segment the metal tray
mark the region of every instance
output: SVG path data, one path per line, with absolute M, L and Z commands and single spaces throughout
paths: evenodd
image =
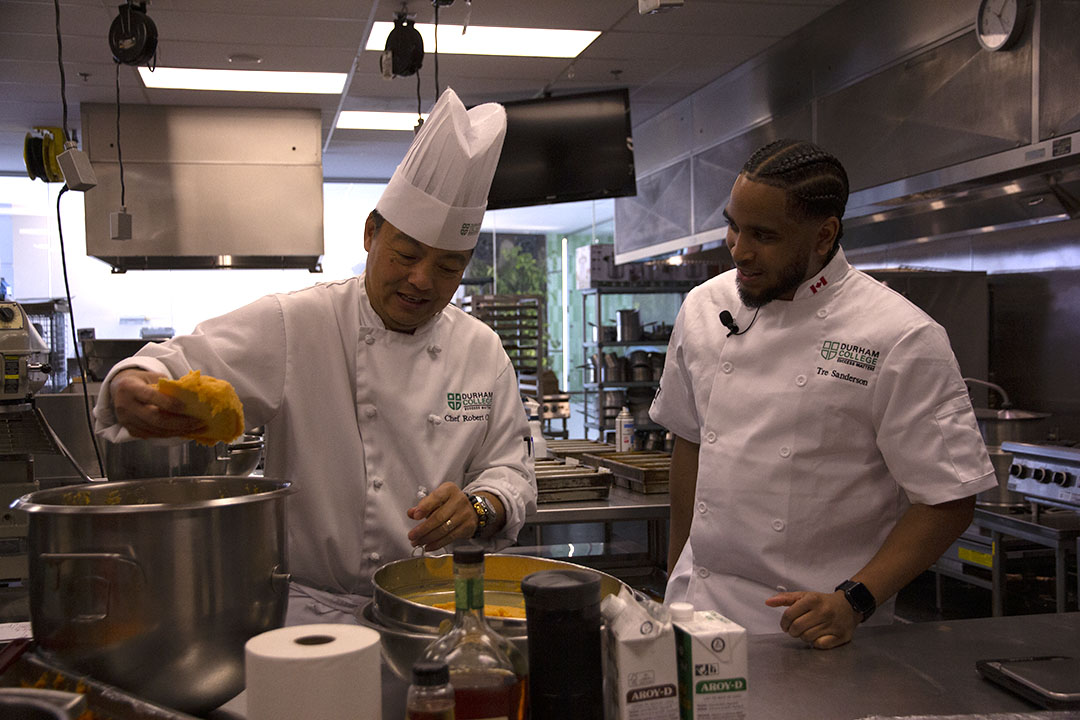
M 93 720 L 196 720 L 193 716 L 148 702 L 119 689 L 78 673 L 57 666 L 41 655 L 32 643 L 7 665 L 0 677 L 0 687 L 44 688 L 82 694 L 86 697 L 88 710 Z M 12 642 L 6 648 L 17 650 Z
M 578 439 L 549 439 L 547 443 L 548 451 L 553 455 L 559 458 L 574 458 L 582 461 L 583 456 L 590 455 L 594 456 L 607 453 L 613 453 L 617 450 L 614 444 Z
M 602 499 L 608 497 L 613 476 L 609 469 L 593 467 L 581 464 L 573 459 L 565 459 L 541 460 L 536 462 L 536 478 L 538 489 L 537 503 L 579 500 Z
M 635 492 L 649 494 L 667 492 L 671 455 L 661 452 L 639 452 L 635 451 L 582 457 L 583 462 L 608 468 L 613 474 L 614 485 L 627 488 Z

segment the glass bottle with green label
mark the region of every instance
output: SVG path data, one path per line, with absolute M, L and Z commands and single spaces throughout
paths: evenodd
M 455 548 L 453 558 L 456 614 L 453 624 L 447 631 L 429 645 L 421 658 L 426 661 L 444 662 L 448 665 L 455 696 L 455 720 L 523 720 L 527 717 L 528 701 L 527 697 L 528 675 L 526 658 L 513 644 L 489 626 L 484 617 L 484 552 L 482 548 L 470 546 Z

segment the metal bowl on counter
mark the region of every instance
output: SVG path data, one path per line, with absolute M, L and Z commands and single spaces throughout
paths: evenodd
M 200 716 L 239 693 L 244 687 L 244 644 L 249 638 L 284 624 L 287 600 L 285 499 L 293 490 L 289 482 L 259 478 L 214 476 L 90 483 L 38 491 L 18 499 L 13 506 L 28 513 L 29 600 L 32 631 L 39 650 L 54 663 L 115 686 L 158 704 Z
M 386 624 L 378 619 L 374 609 L 374 602 L 367 602 L 355 612 L 359 624 L 380 632 L 381 653 L 388 667 L 402 680 L 410 682 L 412 675 L 412 668 L 416 661 L 420 659 L 425 649 L 440 635 L 437 631 L 431 630 L 424 632 Z M 507 637 L 527 657 L 527 638 L 524 634 Z
M 438 636 L 440 624 L 454 618 L 454 595 L 452 554 L 412 558 L 388 563 L 377 570 L 373 576 L 374 592 L 372 601 L 356 611 L 359 622 L 380 632 L 384 656 L 389 666 L 404 680 L 410 680 L 412 666 L 426 647 Z M 611 575 L 572 563 L 538 557 L 506 554 L 485 555 L 485 614 L 490 625 L 527 652 L 524 598 L 519 587 L 523 578 L 535 572 L 558 569 L 570 569 L 594 573 L 601 577 L 601 597 L 619 593 L 624 583 Z

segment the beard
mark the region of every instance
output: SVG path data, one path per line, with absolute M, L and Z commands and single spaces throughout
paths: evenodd
M 755 293 L 748 290 L 741 284 L 736 275 L 736 283 L 739 296 L 743 305 L 751 309 L 757 309 L 796 289 L 804 282 L 809 265 L 810 255 L 809 248 L 805 254 L 795 258 L 791 263 L 782 268 L 776 281 L 773 285 Z

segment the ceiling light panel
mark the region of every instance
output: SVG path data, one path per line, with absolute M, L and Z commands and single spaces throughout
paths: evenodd
M 439 24 L 438 49 L 439 54 L 461 54 L 509 56 L 575 58 L 600 35 L 600 31 L 481 26 L 469 25 L 463 34 L 463 25 Z M 391 22 L 375 22 L 366 46 L 367 51 L 384 51 L 387 37 L 395 25 Z M 435 25 L 418 23 L 414 27 L 421 34 L 426 52 L 433 52 L 435 48 Z
M 417 123 L 417 113 L 362 111 L 341 111 L 336 125 L 338 129 L 400 130 L 405 131 L 413 131 Z M 426 119 L 427 113 L 420 116 Z
M 146 88 L 246 92 L 331 94 L 341 94 L 346 78 L 346 73 L 304 72 L 251 70 L 233 70 L 159 67 L 152 71 L 145 67 L 138 67 L 139 73 Z

